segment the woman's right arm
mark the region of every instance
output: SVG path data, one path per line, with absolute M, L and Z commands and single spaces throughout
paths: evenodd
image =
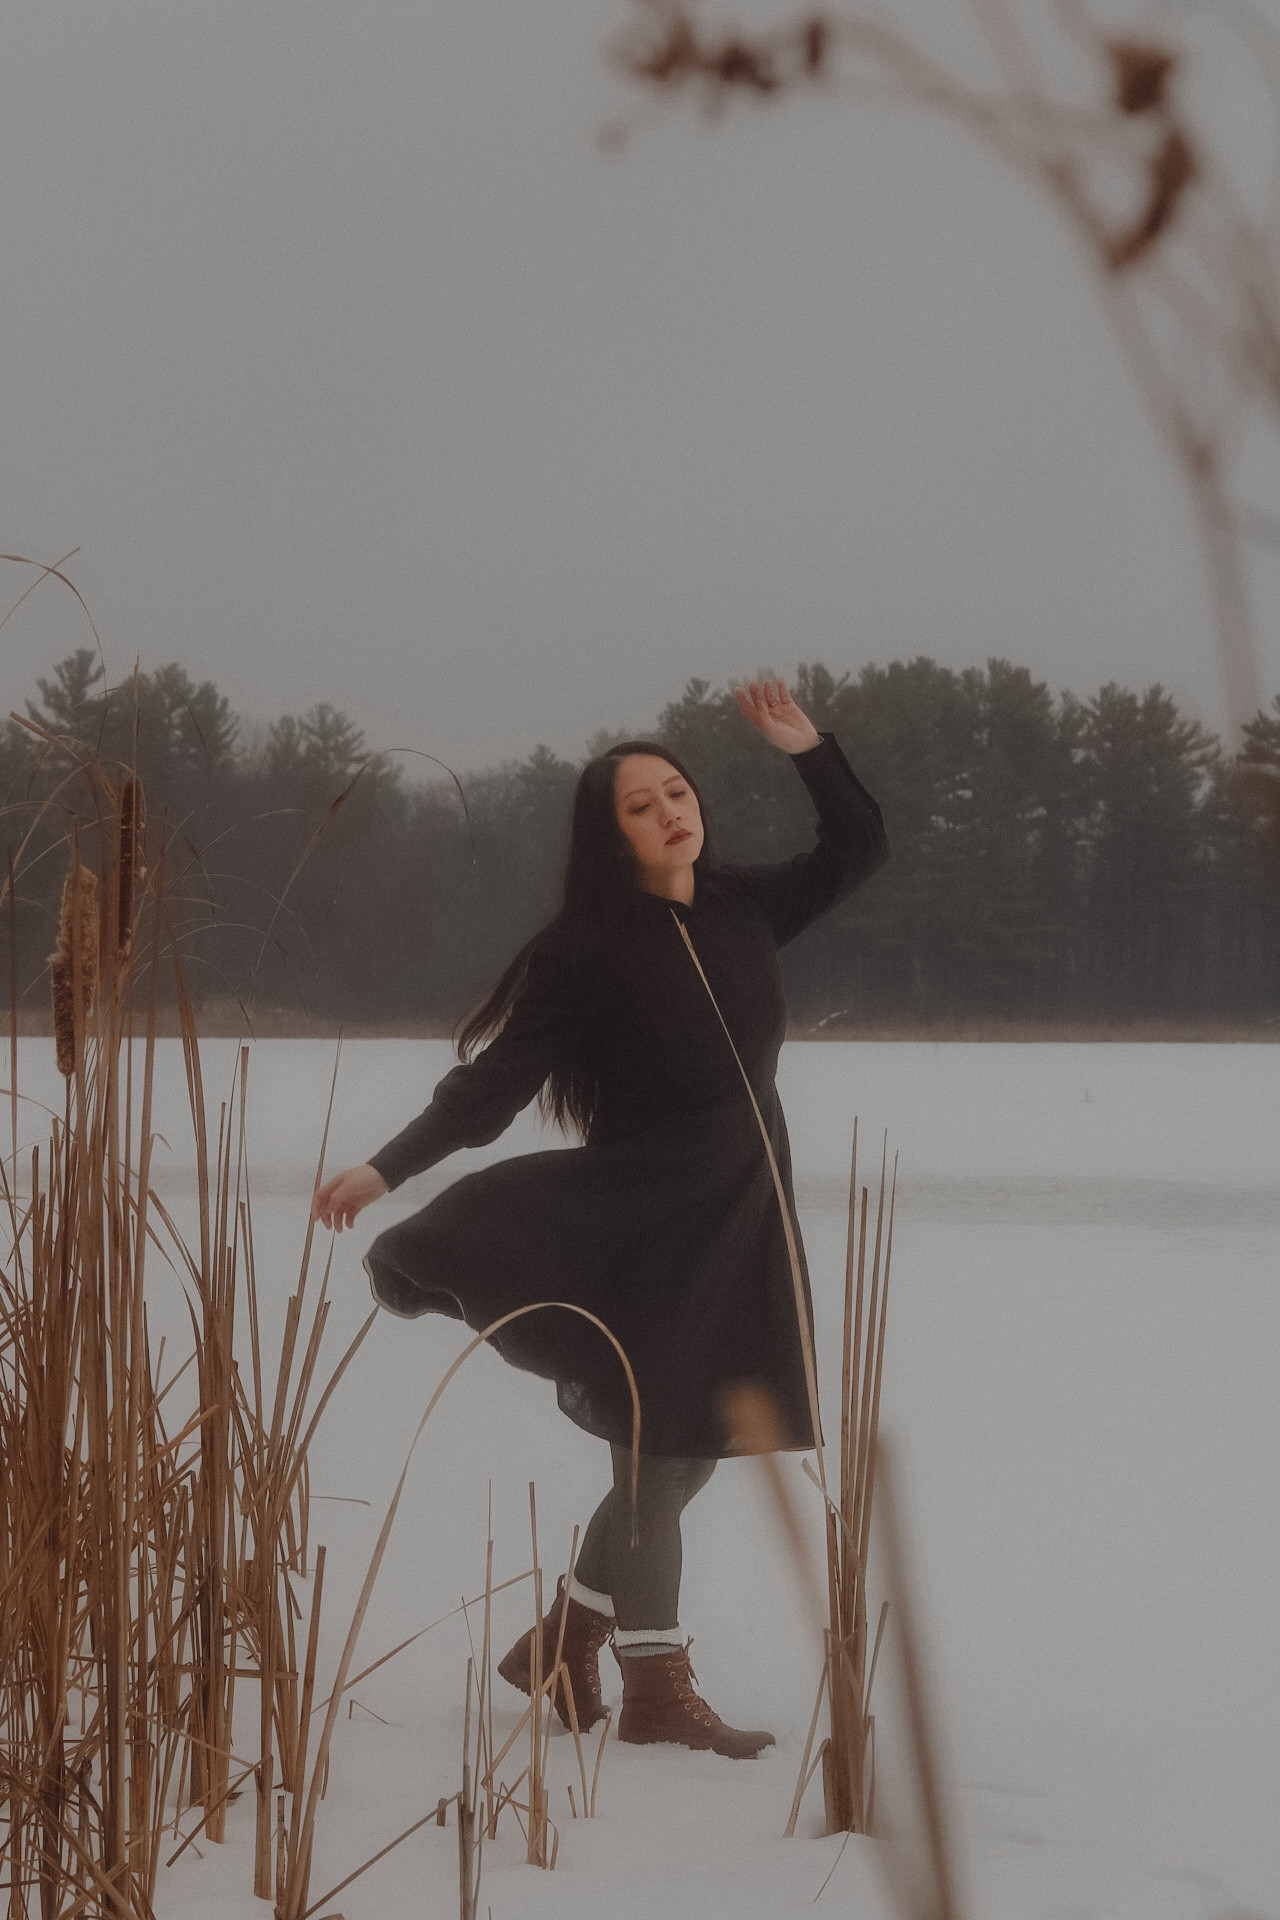
M 312 1213 L 326 1225 L 351 1225 L 356 1213 L 378 1196 L 437 1163 L 459 1148 L 486 1145 L 498 1138 L 516 1116 L 540 1091 L 557 1059 L 564 1058 L 579 1001 L 564 941 L 551 934 L 538 940 L 530 953 L 524 982 L 503 1029 L 474 1060 L 455 1066 L 436 1086 L 430 1105 L 359 1168 L 350 1169 L 315 1190 Z

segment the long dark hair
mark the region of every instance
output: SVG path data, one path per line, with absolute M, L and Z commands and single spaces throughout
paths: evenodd
M 715 864 L 705 803 L 695 780 L 677 754 L 652 741 L 627 739 L 588 761 L 579 776 L 573 799 L 569 845 L 559 908 L 552 920 L 518 951 L 487 996 L 464 1020 L 455 1038 L 459 1057 L 468 1062 L 482 1043 L 502 1030 L 523 987 L 532 950 L 549 929 L 560 927 L 608 927 L 623 924 L 637 913 L 643 891 L 634 854 L 618 823 L 615 792 L 619 762 L 632 755 L 650 755 L 668 762 L 688 784 L 698 802 L 704 830 L 703 846 L 693 866 L 699 876 Z M 554 1064 L 537 1102 L 543 1117 L 586 1137 L 598 1104 L 598 1077 L 589 1049 L 584 1046 Z

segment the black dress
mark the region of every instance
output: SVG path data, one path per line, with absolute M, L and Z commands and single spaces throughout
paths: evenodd
M 776 951 L 874 872 L 888 856 L 882 817 L 831 735 L 792 760 L 818 811 L 817 845 L 782 865 L 714 868 L 698 874 L 691 906 L 638 892 L 630 922 L 605 930 L 553 923 L 534 942 L 523 987 L 502 1031 L 477 1058 L 448 1072 L 423 1113 L 371 1158 L 391 1188 L 461 1147 L 491 1143 L 538 1093 L 556 1060 L 591 1059 L 599 1071 L 597 1116 L 584 1145 L 514 1157 L 460 1178 L 423 1209 L 379 1234 L 365 1259 L 376 1301 L 400 1316 L 443 1313 L 481 1329 L 515 1307 L 538 1301 L 570 1302 L 596 1313 L 619 1339 L 636 1374 L 642 1410 L 641 1450 L 649 1453 L 710 1457 L 734 1450 L 720 1407 L 725 1385 L 744 1380 L 766 1384 L 774 1395 L 790 1445 L 813 1444 L 793 1283 L 778 1202 L 757 1121 L 724 1030 L 680 934 L 683 922 L 752 1083 L 791 1204 L 790 1147 L 774 1079 L 786 1018 Z M 560 1407 L 581 1427 L 612 1442 L 630 1444 L 632 1401 L 613 1346 L 580 1315 L 551 1308 L 520 1317 L 492 1340 L 511 1364 L 556 1381 Z

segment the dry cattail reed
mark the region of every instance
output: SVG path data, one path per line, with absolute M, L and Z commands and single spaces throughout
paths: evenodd
M 99 973 L 99 907 L 97 875 L 76 860 L 69 869 L 64 885 L 59 918 L 57 944 L 50 960 L 53 1023 L 58 1070 L 69 1080 L 75 1070 L 78 1054 L 83 1048 L 89 1012 L 93 1008 Z
M 146 871 L 138 858 L 141 794 L 128 780 L 117 791 L 92 763 L 76 773 L 89 781 L 100 845 L 117 853 L 107 888 L 109 938 L 99 942 L 99 879 L 73 852 L 54 959 L 59 1064 L 76 1092 L 61 1120 L 22 1164 L 17 1133 L 17 1020 L 10 1016 L 13 1154 L 0 1170 L 0 1196 L 11 1230 L 0 1265 L 0 1728 L 0 1850 L 9 1868 L 7 1920 L 76 1912 L 117 1920 L 150 1920 L 166 1830 L 187 1830 L 171 1861 L 200 1833 L 217 1839 L 231 1795 L 256 1770 L 261 1809 L 254 1883 L 270 1878 L 270 1800 L 281 1775 L 292 1789 L 301 1738 L 291 1578 L 306 1525 L 306 1450 L 342 1367 L 318 1393 L 326 1288 L 304 1309 L 308 1247 L 274 1387 L 264 1376 L 257 1315 L 245 1132 L 246 1055 L 213 1144 L 206 1132 L 198 1034 L 168 926 L 162 860 Z M 186 1238 L 151 1186 L 157 1001 L 165 967 L 179 1008 L 197 1170 L 197 1233 Z M 157 1244 L 191 1283 L 193 1350 L 175 1364 L 152 1349 L 147 1323 L 147 1251 Z M 265 1730 L 257 1766 L 230 1772 L 235 1676 L 247 1669 L 260 1677 Z M 248 1385 L 233 1357 L 238 1316 L 248 1300 Z M 141 1044 L 133 1046 L 135 944 L 142 944 Z M 114 794 L 116 811 L 106 823 L 97 809 L 103 793 Z
M 885 1328 L 893 1233 L 894 1187 L 890 1185 L 886 1209 L 886 1159 L 882 1156 L 872 1256 L 868 1273 L 868 1190 L 857 1183 L 857 1130 L 855 1125 L 850 1187 L 843 1324 L 839 1501 L 825 1505 L 830 1611 L 826 1676 L 831 1730 L 821 1758 L 828 1831 L 871 1832 L 874 1815 L 874 1720 L 870 1702 L 876 1659 L 888 1609 L 882 1606 L 874 1638 L 870 1638 L 866 1579 L 875 1484 Z
M 219 1839 L 230 1800 L 252 1775 L 259 1799 L 253 1883 L 290 1920 L 321 1910 L 308 1897 L 317 1818 L 329 1771 L 333 1730 L 359 1632 L 403 1486 L 397 1486 L 313 1741 L 323 1559 L 317 1552 L 311 1612 L 299 1643 L 299 1581 L 308 1562 L 309 1443 L 374 1317 L 372 1313 L 335 1366 L 322 1368 L 330 1266 L 312 1283 L 313 1227 L 308 1230 L 276 1364 L 263 1361 L 246 1134 L 247 1050 L 213 1129 L 209 1126 L 198 1032 L 165 905 L 163 854 L 144 866 L 140 853 L 141 792 L 80 759 L 74 778 L 88 778 L 107 856 L 108 940 L 99 942 L 98 876 L 74 857 L 58 944 L 71 1012 L 68 1115 L 29 1156 L 29 1192 L 21 1193 L 16 1090 L 10 1108 L 15 1151 L 0 1177 L 12 1238 L 0 1265 L 0 1757 L 0 1850 L 9 1868 L 8 1920 L 73 1911 L 97 1920 L 150 1920 L 160 1865 L 172 1865 L 198 1837 Z M 176 1000 L 196 1168 L 195 1230 L 185 1234 L 152 1186 L 153 1103 L 162 976 Z M 152 1350 L 147 1323 L 147 1252 L 158 1244 L 188 1284 L 193 1348 L 175 1362 Z M 258 1753 L 231 1769 L 236 1679 L 246 1671 L 258 1681 Z M 490 1687 L 484 1678 L 484 1765 L 470 1762 L 470 1807 L 494 1757 Z M 440 1382 L 414 1440 L 464 1358 L 517 1313 L 481 1333 Z M 637 1454 L 640 1406 L 626 1356 L 601 1322 L 584 1314 L 613 1343 L 629 1380 Z M 487 1825 L 502 1808 L 504 1789 L 485 1784 Z M 102 794 L 112 796 L 112 819 L 101 820 Z
M 527 1857 L 529 1864 L 545 1867 L 547 1863 L 547 1797 L 543 1772 L 543 1711 L 550 1718 L 544 1691 L 543 1583 L 538 1551 L 535 1484 L 530 1481 L 529 1492 L 533 1579 L 534 1625 L 531 1656 L 529 1725 L 530 1755 L 528 1770 L 528 1789 Z
M 455 1358 L 438 1383 L 416 1427 L 373 1548 L 325 1706 L 325 1716 L 307 1778 L 300 1770 L 294 1790 L 305 1801 L 299 1831 L 297 1861 L 286 1868 L 287 1892 L 280 1906 L 280 1920 L 305 1920 L 432 1816 L 427 1815 L 308 1908 L 306 1894 L 314 1828 L 341 1701 L 353 1682 L 350 1674 L 356 1649 L 419 1442 L 447 1387 L 474 1353 L 504 1327 L 532 1313 L 552 1309 L 571 1312 L 590 1322 L 614 1348 L 626 1376 L 632 1407 L 633 1483 L 638 1458 L 641 1424 L 639 1396 L 630 1362 L 618 1340 L 599 1317 L 570 1302 L 534 1302 L 506 1313 L 479 1332 Z M 482 1783 L 487 1794 L 497 1777 L 496 1770 L 525 1729 L 534 1709 L 532 1702 L 506 1743 L 489 1761 Z M 374 1318 L 371 1314 L 317 1405 L 313 1427 L 348 1361 Z M 548 1818 L 551 1846 L 546 1865 L 554 1867 L 559 1835 Z M 498 1812 L 505 1800 L 515 1805 L 513 1788 L 497 1792 Z M 558 1679 L 554 1671 L 543 1679 L 541 1693 L 548 1693 Z
M 820 1750 L 828 1830 L 869 1832 L 874 1810 L 874 1720 L 869 1707 L 875 1660 L 885 1616 L 882 1609 L 874 1647 L 868 1648 L 866 1586 L 893 1223 L 893 1186 L 886 1193 L 887 1143 L 882 1161 L 869 1290 L 867 1264 L 868 1194 L 864 1188 L 858 1201 L 856 1122 L 852 1148 L 845 1278 L 838 1494 L 831 1493 L 824 1458 L 814 1350 L 796 1229 L 768 1129 L 732 1037 L 683 921 L 672 917 L 717 1015 L 749 1096 L 762 1139 L 784 1227 L 817 1461 L 816 1481 L 823 1500 L 827 1540 L 827 1612 L 822 1679 L 787 1829 L 792 1835 L 811 1772 L 809 1756 L 825 1692 L 830 1731 Z M 783 1443 L 775 1412 L 763 1396 L 741 1388 L 725 1403 L 729 1419 L 737 1427 L 743 1449 L 767 1458 Z M 802 1573 L 805 1561 L 798 1526 L 780 1476 L 771 1468 L 770 1484 L 776 1507 Z
M 777 1452 L 786 1444 L 771 1396 L 757 1387 L 739 1384 L 725 1395 L 726 1414 L 739 1450 L 760 1457 L 773 1508 L 815 1630 L 824 1649 L 823 1668 L 786 1831 L 794 1834 L 804 1794 L 816 1771 L 821 1768 L 827 1831 L 872 1832 L 875 1805 L 873 1683 L 889 1603 L 879 1609 L 874 1636 L 869 1635 L 866 1575 L 869 1556 L 892 1233 L 893 1187 L 886 1192 L 886 1163 L 882 1161 L 873 1250 L 868 1264 L 868 1190 L 857 1186 L 857 1130 L 855 1124 L 844 1295 L 839 1489 L 823 1491 L 820 1476 L 812 1475 L 822 1494 L 827 1553 L 824 1581 L 812 1569 L 796 1504 L 777 1466 Z M 824 1701 L 828 1711 L 828 1732 L 811 1760 Z
M 142 846 L 143 818 L 142 788 L 137 778 L 130 773 L 121 782 L 118 804 L 116 847 L 116 888 L 117 902 L 116 935 L 118 954 L 121 962 L 126 962 L 132 949 L 135 901 Z
M 903 1686 L 912 1791 L 924 1841 L 908 1848 L 897 1826 L 885 1822 L 881 1855 L 891 1891 L 904 1920 L 963 1920 L 962 1874 L 940 1743 L 940 1719 L 928 1675 L 922 1634 L 917 1616 L 915 1584 L 910 1577 L 895 1454 L 883 1438 L 876 1449 L 881 1493 L 878 1521 Z

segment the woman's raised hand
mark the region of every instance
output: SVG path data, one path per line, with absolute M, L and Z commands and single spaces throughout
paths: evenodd
M 311 1212 L 312 1220 L 339 1231 L 353 1225 L 357 1214 L 364 1208 L 389 1190 L 387 1182 L 370 1164 L 365 1164 L 342 1171 L 314 1190 Z
M 746 687 L 734 687 L 735 698 L 742 713 L 770 743 L 791 754 L 797 754 L 820 744 L 818 731 L 792 698 L 785 682 L 780 679 L 749 680 Z

